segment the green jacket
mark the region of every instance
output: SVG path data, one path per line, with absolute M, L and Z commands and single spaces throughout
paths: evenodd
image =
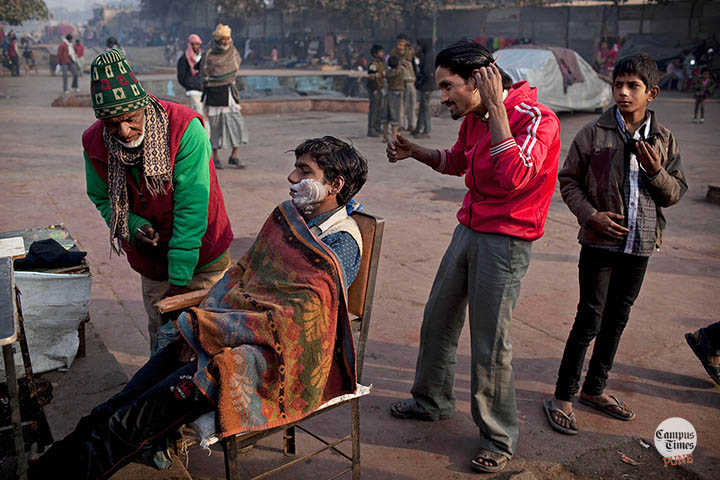
M 174 203 L 173 234 L 169 245 L 168 260 L 168 278 L 172 284 L 182 286 L 187 285 L 195 272 L 206 268 L 209 264 L 198 266 L 199 251 L 201 240 L 206 231 L 210 189 L 208 158 L 211 156 L 211 148 L 205 129 L 196 117 L 189 124 L 181 139 L 173 172 Z M 84 152 L 87 194 L 101 214 L 108 226 L 110 221 L 110 204 L 107 184 L 92 165 L 86 153 Z M 134 242 L 136 229 L 152 223 L 131 211 L 128 219 L 130 240 Z M 138 185 L 141 172 L 139 167 L 133 167 L 129 171 Z

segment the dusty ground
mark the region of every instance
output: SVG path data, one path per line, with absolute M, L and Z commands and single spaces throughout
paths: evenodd
M 612 420 L 582 405 L 577 408 L 582 433 L 574 438 L 557 434 L 549 429 L 540 404 L 551 395 L 559 362 L 577 302 L 577 224 L 556 191 L 543 238 L 534 243 L 532 260 L 515 313 L 512 334 L 520 430 L 517 456 L 497 478 L 678 478 L 716 478 L 720 467 L 720 389 L 711 383 L 683 340 L 684 333 L 716 321 L 720 305 L 720 207 L 703 201 L 709 183 L 720 183 L 720 103 L 709 102 L 704 126 L 691 124 L 692 100 L 679 95 L 662 95 L 654 106 L 661 120 L 677 134 L 690 189 L 680 204 L 667 210 L 668 225 L 663 250 L 652 257 L 644 286 L 620 345 L 608 388 L 636 409 L 638 420 L 628 423 Z M 462 178 L 441 176 L 411 161 L 391 166 L 384 158 L 384 144 L 365 137 L 366 117 L 360 114 L 313 113 L 247 117 L 252 143 L 240 151 L 250 167 L 243 171 L 225 169 L 218 174 L 236 239 L 231 253 L 238 258 L 273 207 L 287 197 L 287 177 L 294 159 L 285 152 L 307 137 L 329 134 L 351 139 L 370 162 L 370 180 L 358 197 L 369 212 L 386 218 L 387 222 L 363 381 L 374 385 L 373 394 L 361 401 L 363 476 L 370 479 L 445 479 L 476 478 L 469 466 L 477 433 L 469 408 L 469 350 L 467 330 L 461 338 L 457 359 L 457 411 L 452 419 L 435 423 L 400 421 L 387 414 L 388 402 L 407 397 L 413 377 L 422 311 L 433 277 L 456 222 L 455 214 L 465 190 Z M 115 392 L 148 356 L 146 321 L 141 300 L 138 275 L 130 270 L 124 258 L 111 257 L 106 227 L 85 194 L 80 134 L 94 120 L 90 109 L 48 107 L 62 87 L 60 77 L 0 78 L 0 230 L 4 231 L 63 222 L 88 252 L 94 275 L 91 310 L 91 344 L 88 357 L 77 360 L 68 374 L 54 373 L 55 398 L 47 411 L 56 438 L 65 435 L 93 405 Z M 653 447 L 644 450 L 637 439 L 650 440 L 659 422 L 675 415 L 691 421 L 699 435 L 692 465 L 664 469 Z M 222 452 L 215 450 L 209 455 L 191 448 L 190 473 L 197 479 L 222 478 Z M 273 437 L 243 456 L 243 467 L 250 473 L 276 460 L 281 439 Z M 278 478 L 312 478 L 339 464 L 337 455 L 326 454 Z M 460 123 L 438 118 L 426 146 L 450 146 L 454 140 Z M 562 115 L 564 157 L 574 135 L 594 115 Z M 333 421 L 318 425 L 329 439 L 344 433 L 349 413 L 338 409 L 332 415 Z M 641 463 L 633 468 L 619 460 L 618 450 Z M 298 448 L 304 452 L 315 446 L 301 435 Z M 88 76 L 81 78 L 81 88 L 88 88 Z

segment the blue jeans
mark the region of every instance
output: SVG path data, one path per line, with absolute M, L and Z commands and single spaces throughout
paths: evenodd
M 454 379 L 458 341 L 463 328 L 468 309 L 471 338 L 471 409 L 473 418 L 480 431 L 479 448 L 501 453 L 508 457 L 513 455 L 518 435 L 514 380 L 512 365 L 512 347 L 508 339 L 513 309 L 520 292 L 521 281 L 529 265 L 532 243 L 514 237 L 476 232 L 462 225 L 458 225 L 438 270 L 425 308 L 414 382 L 411 392 L 418 407 L 433 418 L 448 417 L 455 408 Z
M 579 271 L 580 298 L 575 320 L 567 340 L 556 383 L 555 396 L 558 400 L 571 402 L 577 393 L 586 351 L 591 341 L 595 339 L 593 351 L 585 381 L 582 388 L 583 392 L 594 396 L 602 394 L 606 386 L 609 372 L 612 366 L 622 333 L 628 321 L 631 308 L 639 294 L 649 258 L 583 246 L 580 254 Z
M 62 440 L 56 443 L 29 468 L 30 479 L 56 478 L 60 472 L 62 478 L 85 479 L 98 479 L 107 478 L 142 452 L 153 448 L 154 443 L 163 441 L 181 425 L 192 421 L 202 414 L 212 410 L 214 406 L 194 385 L 191 378 L 196 371 L 196 362 L 184 363 L 177 360 L 180 342 L 173 342 L 153 356 L 148 361 L 133 377 L 122 391 L 94 409 L 88 416 L 82 418 L 75 430 Z

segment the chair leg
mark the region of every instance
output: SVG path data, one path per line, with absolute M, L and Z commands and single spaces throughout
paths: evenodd
M 293 426 L 287 428 L 283 430 L 284 449 L 284 455 L 289 456 L 296 455 L 296 442 L 295 427 Z
M 226 480 L 240 480 L 240 469 L 238 463 L 238 451 L 237 440 L 235 436 L 230 436 L 222 441 L 222 445 L 224 450 L 225 468 Z
M 360 425 L 359 398 L 353 399 L 351 404 L 352 416 L 352 474 L 353 480 L 360 480 L 361 476 L 360 459 Z

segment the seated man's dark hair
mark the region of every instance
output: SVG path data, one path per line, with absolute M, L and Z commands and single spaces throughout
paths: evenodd
M 374 44 L 371 48 L 371 55 L 375 55 L 378 52 L 384 50 L 382 46 L 378 44 Z
M 315 138 L 306 140 L 296 147 L 294 151 L 296 158 L 308 153 L 322 170 L 326 181 L 333 182 L 338 176 L 342 176 L 344 180 L 344 185 L 336 198 L 339 205 L 344 205 L 355 196 L 366 182 L 368 170 L 367 161 L 353 146 L 332 136 L 327 136 L 320 138 Z
M 397 35 L 396 39 L 399 40 L 409 40 L 409 39 L 406 34 L 401 33 Z
M 466 82 L 471 77 L 474 70 L 493 64 L 495 60 L 492 54 L 487 48 L 476 42 L 472 41 L 463 40 L 454 43 L 444 49 L 437 54 L 435 58 L 435 68 L 442 67 L 449 69 L 452 73 L 456 74 L 463 78 Z M 513 82 L 508 74 L 498 67 L 502 77 L 502 85 L 504 89 L 511 89 Z
M 612 78 L 614 82 L 619 75 L 638 75 L 646 86 L 646 91 L 651 88 L 657 85 L 660 75 L 656 62 L 652 57 L 645 53 L 640 53 L 628 56 L 619 59 L 614 68 Z
M 388 61 L 388 66 L 392 68 L 396 68 L 399 64 L 399 60 L 397 56 L 392 55 L 388 58 L 387 63 Z

